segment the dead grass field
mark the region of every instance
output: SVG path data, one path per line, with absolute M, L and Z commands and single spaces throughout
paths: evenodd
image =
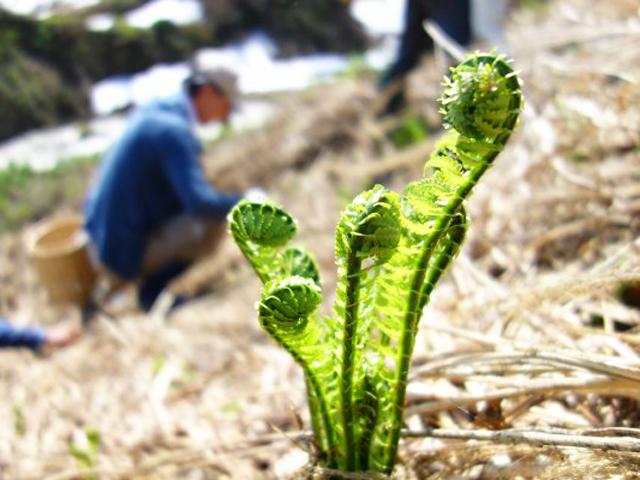
M 397 479 L 640 479 L 640 310 L 619 301 L 616 293 L 623 282 L 640 283 L 640 12 L 636 1 L 553 0 L 543 9 L 514 12 L 507 33 L 524 85 L 527 104 L 519 129 L 467 204 L 472 222 L 464 250 L 437 289 L 421 323 L 408 393 L 407 429 L 423 434 L 402 439 Z M 259 285 L 235 247 L 227 240 L 216 255 L 195 266 L 172 289 L 202 295 L 169 315 L 138 313 L 126 292 L 107 307 L 118 319 L 97 318 L 77 344 L 46 357 L 15 351 L 0 352 L 0 477 L 8 479 L 146 479 L 241 479 L 322 478 L 323 473 L 308 466 L 303 433 L 308 427 L 301 371 L 260 331 L 253 306 L 258 297 Z M 300 220 L 300 239 L 317 257 L 322 269 L 326 308 L 330 307 L 334 285 L 333 230 L 340 209 L 359 190 L 380 179 L 396 189 L 421 175 L 421 166 L 438 134 L 435 102 L 441 73 L 430 59 L 410 82 L 411 110 L 427 118 L 435 129 L 428 141 L 397 151 L 384 136 L 393 120 L 382 122 L 374 118 L 374 78 L 347 79 L 279 100 L 280 117 L 268 127 L 218 143 L 208 151 L 204 164 L 219 188 L 234 190 L 260 184 Z M 17 323 L 48 322 L 78 313 L 48 306 L 24 255 L 20 234 L 0 237 L 0 308 Z M 72 445 L 82 451 L 87 429 L 99 432 L 100 442 L 89 471 L 69 452 Z

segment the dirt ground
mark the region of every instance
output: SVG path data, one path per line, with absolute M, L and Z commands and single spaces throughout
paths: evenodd
M 407 429 L 421 434 L 402 439 L 397 479 L 479 479 L 640 478 L 640 293 L 629 288 L 620 302 L 621 285 L 640 283 L 640 12 L 636 1 L 554 0 L 541 7 L 514 11 L 506 32 L 523 81 L 527 105 L 517 132 L 467 203 L 472 222 L 465 247 L 436 292 L 422 319 L 408 393 Z M 219 479 L 322 478 L 323 472 L 308 466 L 306 401 L 301 371 L 259 328 L 254 309 L 260 286 L 234 245 L 227 238 L 217 254 L 200 263 L 173 285 L 173 292 L 199 293 L 199 298 L 166 315 L 159 311 L 146 315 L 136 311 L 131 293 L 125 292 L 106 306 L 116 320 L 100 315 L 75 345 L 46 356 L 18 351 L 2 351 L 0 360 L 0 478 L 13 479 Z M 439 134 L 436 100 L 442 71 L 431 58 L 409 79 L 410 111 L 426 118 L 433 129 L 427 141 L 397 151 L 385 135 L 398 119 L 376 120 L 375 78 L 366 75 L 278 98 L 279 118 L 267 127 L 219 142 L 208 149 L 204 165 L 218 187 L 231 191 L 259 184 L 299 219 L 299 241 L 315 254 L 321 266 L 326 309 L 331 305 L 334 286 L 333 231 L 340 209 L 361 189 L 379 180 L 396 189 L 421 175 L 422 164 Z M 0 310 L 17 323 L 49 322 L 79 315 L 77 311 L 49 306 L 25 256 L 22 234 L 0 237 Z M 474 439 L 470 432 L 486 432 L 486 438 Z M 510 438 L 495 434 L 502 430 L 514 433 Z

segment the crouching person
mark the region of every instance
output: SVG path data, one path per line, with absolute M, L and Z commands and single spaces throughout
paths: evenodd
M 122 282 L 137 282 L 140 307 L 148 310 L 169 281 L 186 269 L 196 258 L 212 248 L 225 230 L 225 216 L 242 196 L 222 194 L 206 181 L 199 159 L 202 147 L 194 132 L 195 123 L 228 120 L 237 96 L 236 76 L 228 70 L 218 69 L 207 72 L 195 72 L 185 81 L 183 91 L 177 96 L 155 101 L 133 114 L 123 134 L 105 157 L 96 183 L 89 192 L 85 207 L 86 230 L 90 238 L 90 253 L 97 269 Z

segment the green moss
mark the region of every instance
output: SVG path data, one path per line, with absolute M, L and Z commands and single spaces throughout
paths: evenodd
M 545 0 L 519 0 L 519 4 L 523 9 L 532 11 L 535 13 L 542 13 L 548 9 L 548 2 Z
M 397 149 L 402 149 L 420 142 L 426 140 L 428 136 L 428 125 L 426 121 L 423 117 L 416 115 L 407 118 L 390 130 L 387 134 L 388 138 L 394 145 Z
M 121 18 L 116 20 L 112 28 L 105 31 L 88 31 L 85 26 L 87 15 L 106 11 L 118 15 L 146 2 L 142 0 L 106 0 L 96 6 L 76 11 L 69 15 L 55 15 L 41 21 L 28 17 L 11 14 L 0 7 L 0 110 L 3 120 L 0 130 L 0 140 L 25 130 L 77 118 L 88 111 L 87 86 L 106 77 L 139 72 L 155 64 L 182 61 L 191 57 L 197 49 L 240 39 L 245 33 L 260 28 L 273 37 L 283 56 L 309 52 L 362 50 L 366 44 L 366 38 L 360 25 L 350 17 L 347 4 L 340 0 L 326 0 L 258 2 L 254 0 L 239 0 L 235 2 L 204 1 L 207 22 L 178 26 L 168 21 L 158 22 L 148 29 L 138 29 L 126 24 Z M 15 88 L 19 90 L 13 99 Z
M 0 118 L 4 119 L 0 124 L 0 139 L 7 138 L 16 133 L 37 126 L 45 126 L 50 125 L 79 116 L 83 113 L 81 94 L 66 85 L 54 69 L 34 61 L 29 58 L 15 54 L 7 54 L 3 67 L 0 71 Z
M 45 217 L 61 207 L 80 208 L 87 185 L 87 180 L 94 170 L 101 156 L 99 155 L 71 158 L 61 162 L 51 170 L 43 171 L 36 171 L 26 165 L 11 165 L 4 170 L 0 171 L 0 233 L 14 231 L 29 223 Z
M 211 25 L 195 24 L 184 28 L 175 26 L 169 22 L 159 22 L 148 30 L 136 29 L 118 20 L 111 30 L 100 32 L 86 31 L 82 18 L 57 16 L 41 21 L 14 15 L 0 9 L 0 114 L 4 120 L 0 126 L 0 140 L 29 129 L 57 124 L 89 114 L 86 84 L 112 75 L 138 72 L 156 63 L 179 61 L 189 57 L 195 49 L 217 43 Z
M 302 53 L 321 52 L 349 52 L 363 50 L 367 44 L 367 38 L 363 28 L 349 13 L 349 2 L 342 0 L 275 0 L 271 1 L 239 0 L 222 2 L 218 0 L 203 0 L 206 16 L 214 25 L 220 36 L 225 41 L 233 39 L 243 32 L 259 29 L 267 33 L 278 46 L 279 54 L 285 57 Z

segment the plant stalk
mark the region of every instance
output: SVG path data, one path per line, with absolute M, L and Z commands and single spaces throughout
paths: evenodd
M 358 320 L 358 314 L 361 266 L 362 262 L 355 252 L 359 251 L 357 239 L 351 241 L 349 255 L 347 261 L 347 268 L 346 277 L 347 281 L 346 292 L 345 319 L 343 342 L 341 386 L 340 391 L 342 406 L 342 417 L 344 436 L 345 471 L 354 471 L 356 466 L 354 430 L 353 395 L 353 382 L 355 349 L 356 331 Z
M 394 384 L 392 428 L 390 432 L 389 450 L 385 464 L 389 470 L 393 467 L 397 453 L 402 422 L 408 375 L 418 322 L 426 299 L 422 298 L 423 294 L 429 294 L 423 288 L 430 258 L 438 242 L 443 235 L 453 216 L 471 190 L 491 164 L 487 162 L 470 172 L 470 178 L 459 190 L 454 200 L 449 203 L 433 227 L 433 232 L 426 240 L 424 249 L 413 278 L 404 321 L 396 380 Z

